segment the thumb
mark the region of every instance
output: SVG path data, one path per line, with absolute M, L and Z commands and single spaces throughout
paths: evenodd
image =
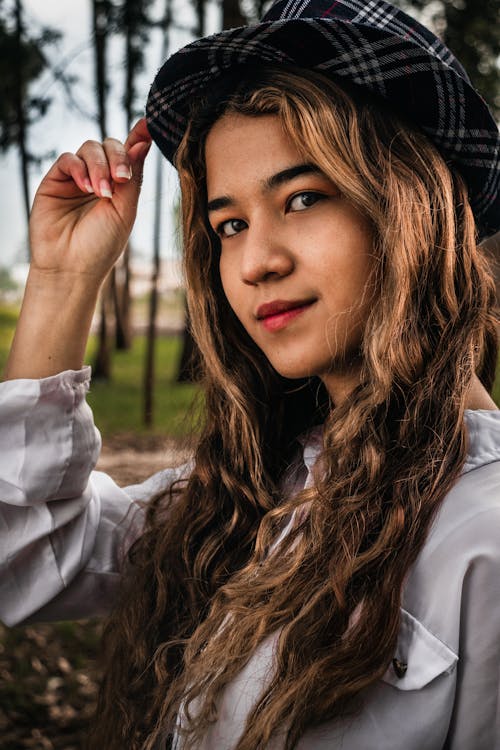
M 140 187 L 142 183 L 142 179 L 145 160 L 151 147 L 151 141 L 142 141 L 135 144 L 128 150 L 128 154 L 132 169 L 132 180 Z
M 151 145 L 152 139 L 147 127 L 146 119 L 143 116 L 132 128 L 129 133 L 125 142 L 125 146 L 132 168 L 132 182 L 140 188 L 142 180 L 142 172 L 145 159 L 149 151 Z

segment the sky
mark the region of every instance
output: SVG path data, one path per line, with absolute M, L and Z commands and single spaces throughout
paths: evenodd
M 45 73 L 33 83 L 29 94 L 53 96 L 53 102 L 47 115 L 30 129 L 29 149 L 36 154 L 75 152 L 86 139 L 98 139 L 97 125 L 84 114 L 95 112 L 93 88 L 93 62 L 91 42 L 91 0 L 24 0 L 26 25 L 35 30 L 43 26 L 52 26 L 64 33 L 61 41 L 46 52 L 54 64 L 63 66 L 66 73 L 78 78 L 73 87 L 73 96 L 78 102 L 83 112 L 73 111 L 51 73 Z M 0 265 L 9 267 L 18 260 L 26 260 L 27 230 L 22 198 L 19 157 L 14 149 L 4 157 L 0 157 L 0 220 L 2 243 L 0 254 Z M 159 152 L 154 148 L 148 156 L 136 223 L 132 235 L 133 246 L 137 255 L 152 257 L 155 161 Z M 111 82 L 109 116 L 109 134 L 122 140 L 126 137 L 124 115 L 119 102 L 123 92 L 123 46 L 115 42 L 111 48 L 109 60 Z M 163 197 L 164 212 L 162 253 L 167 256 L 173 255 L 178 245 L 173 217 L 178 188 L 175 171 L 163 157 L 164 166 Z M 139 90 L 143 89 L 145 103 L 149 87 L 160 64 L 161 46 L 160 32 L 155 32 L 148 47 L 145 70 L 140 79 Z M 190 0 L 174 0 L 175 20 L 186 25 L 192 23 Z M 51 160 L 46 159 L 40 167 L 33 165 L 30 174 L 31 200 L 43 175 L 50 168 Z M 207 34 L 218 29 L 219 18 L 216 2 L 208 5 L 207 22 Z M 192 40 L 187 32 L 174 32 L 172 36 L 170 53 Z M 156 0 L 154 8 L 157 16 L 161 16 L 164 0 Z

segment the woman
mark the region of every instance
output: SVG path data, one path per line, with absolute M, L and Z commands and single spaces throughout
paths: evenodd
M 499 227 L 497 132 L 483 102 L 474 94 L 450 54 L 427 31 L 387 4 L 348 3 L 331 7 L 274 5 L 264 23 L 202 40 L 170 59 L 159 73 L 148 102 L 149 129 L 167 157 L 175 160 L 181 179 L 187 287 L 194 334 L 202 352 L 207 417 L 191 463 L 176 472 L 162 472 L 141 486 L 119 490 L 108 476 L 90 472 L 99 450 L 84 394 L 90 373 L 80 367 L 97 290 L 130 231 L 149 136 L 141 120 L 125 142 L 85 143 L 76 155 L 63 155 L 47 175 L 37 195 L 32 216 L 33 264 L 2 394 L 10 435 L 4 473 L 6 568 L 1 598 L 6 622 L 86 615 L 115 607 L 105 635 L 107 663 L 92 748 L 351 748 L 489 750 L 499 744 L 500 413 L 490 396 L 497 353 L 493 282 L 476 237 Z M 325 75 L 327 58 L 348 46 L 348 74 Z M 460 96 L 433 109 L 428 102 L 452 83 Z M 387 95 L 385 104 L 367 83 L 370 72 Z M 394 100 L 397 76 L 405 78 L 406 98 Z M 447 108 L 455 125 L 442 130 Z M 424 59 L 430 76 L 421 80 Z

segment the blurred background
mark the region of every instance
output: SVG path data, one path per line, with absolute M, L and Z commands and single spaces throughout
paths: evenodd
M 259 0 L 0 0 L 0 344 L 0 368 L 4 365 L 15 326 L 29 263 L 28 213 L 38 183 L 58 153 L 77 150 L 83 141 L 111 136 L 124 140 L 131 125 L 142 115 L 149 87 L 164 58 L 194 38 L 257 20 L 270 3 Z M 99 465 L 121 484 L 137 482 L 166 465 L 182 461 L 188 449 L 186 439 L 201 411 L 193 376 L 196 364 L 185 308 L 181 271 L 181 244 L 178 225 L 178 188 L 175 170 L 153 150 L 147 162 L 137 221 L 128 247 L 105 285 L 94 320 L 87 358 L 95 373 L 89 398 L 105 443 Z M 0 750 L 27 748 L 78 750 L 84 747 L 85 730 L 94 708 L 99 672 L 96 659 L 101 627 L 99 622 L 65 623 L 9 629 L 0 627 Z M 466 67 L 473 82 L 500 119 L 500 0 L 396 0 L 396 4 L 414 15 L 440 35 Z M 494 259 L 500 252 L 498 237 L 488 245 Z M 500 385 L 498 377 L 493 398 L 500 403 Z

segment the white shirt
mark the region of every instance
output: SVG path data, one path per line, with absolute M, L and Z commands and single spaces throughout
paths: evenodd
M 297 746 L 301 750 L 500 750 L 500 410 L 467 410 L 465 416 L 469 440 L 467 461 L 461 476 L 447 495 L 404 587 L 400 631 L 395 658 L 408 665 L 404 676 L 399 678 L 391 665 L 383 679 L 366 692 L 362 712 L 344 722 L 326 723 L 306 733 Z M 28 620 L 76 619 L 107 612 L 113 600 L 125 552 L 141 531 L 144 516 L 136 503 L 169 486 L 173 480 L 189 471 L 189 466 L 159 472 L 144 483 L 121 490 L 108 475 L 93 471 L 101 443 L 85 398 L 90 376 L 90 367 L 39 380 L 8 381 L 0 385 L 0 619 L 9 626 Z M 258 649 L 238 677 L 226 687 L 219 702 L 219 717 L 200 745 L 200 750 L 231 750 L 240 736 L 247 714 L 272 672 L 274 639 L 271 635 Z M 321 446 L 317 434 L 304 446 L 302 480 L 307 482 Z M 268 750 L 280 750 L 284 746 L 278 737 Z

